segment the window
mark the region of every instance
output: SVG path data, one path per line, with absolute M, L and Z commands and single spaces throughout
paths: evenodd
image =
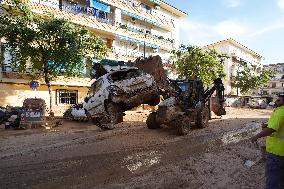
M 57 90 L 57 104 L 76 104 L 78 100 L 78 91 L 64 90 Z
M 123 71 L 119 71 L 114 73 L 110 75 L 110 79 L 114 82 L 125 80 L 126 80 L 137 77 L 141 76 L 143 73 L 143 72 L 139 70 L 133 69 L 134 70 Z
M 276 83 L 272 83 L 272 88 L 276 88 Z
M 101 88 L 102 86 L 103 80 L 101 79 L 99 80 L 98 80 L 92 84 L 91 89 L 91 94 L 95 95 Z

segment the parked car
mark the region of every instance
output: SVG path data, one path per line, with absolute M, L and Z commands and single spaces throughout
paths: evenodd
M 265 99 L 259 98 L 251 98 L 248 103 L 248 105 L 250 108 L 261 109 L 266 109 L 268 105 Z
M 118 70 L 108 73 L 97 79 L 93 84 L 91 88 L 91 95 L 85 99 L 84 109 L 86 109 L 88 116 L 99 126 L 108 128 L 112 128 L 112 125 L 123 121 L 123 112 L 129 110 L 142 104 L 148 104 L 152 106 L 158 105 L 160 101 L 160 97 L 158 94 L 158 88 L 153 77 L 149 74 L 143 72 L 137 68 L 132 67 Z
M 2 122 L 5 123 L 5 128 L 8 129 L 13 129 L 20 128 L 21 114 L 22 116 L 23 111 L 21 107 L 15 107 L 7 106 L 5 112 L 4 112 L 5 114 L 3 118 L 2 116 Z
M 72 121 L 88 121 L 88 117 L 87 116 L 86 111 L 83 106 L 83 104 L 75 104 L 73 105 L 68 109 L 64 112 L 63 117 L 64 119 Z

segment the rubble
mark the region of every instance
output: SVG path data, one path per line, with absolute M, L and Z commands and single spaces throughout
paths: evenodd
M 50 129 L 54 127 L 58 127 L 62 125 L 64 120 L 53 117 L 46 117 L 46 105 L 44 100 L 39 98 L 27 98 L 29 99 L 25 99 L 23 103 L 23 107 L 16 107 L 8 106 L 5 108 L 1 108 L 0 111 L 0 128 L 7 129 L 28 129 L 44 127 L 46 129 Z
M 22 111 L 22 109 L 21 107 L 17 107 L 7 106 L 6 108 L 1 110 L 0 120 L 0 124 L 4 124 L 5 125 L 4 128 L 7 129 L 15 129 L 20 128 L 20 123 Z
M 157 86 L 161 89 L 168 89 L 170 84 L 168 79 L 167 76 L 166 70 L 164 68 L 164 64 L 163 66 L 162 60 L 160 56 L 151 56 L 147 58 L 146 59 L 138 57 L 134 62 L 129 62 L 128 65 L 131 66 L 136 67 L 153 76 L 156 82 Z
M 87 116 L 86 112 L 83 106 L 83 104 L 76 104 L 74 105 L 73 105 L 68 109 L 64 112 L 63 117 L 65 120 L 74 121 L 87 121 L 90 119 Z

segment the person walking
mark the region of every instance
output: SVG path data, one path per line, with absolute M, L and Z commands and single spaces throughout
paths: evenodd
M 284 189 L 284 94 L 280 94 L 275 102 L 275 107 L 274 111 L 269 119 L 267 127 L 263 128 L 261 132 L 251 138 L 251 142 L 256 142 L 259 138 L 266 137 L 266 149 L 267 155 L 265 171 L 266 179 L 266 189 Z

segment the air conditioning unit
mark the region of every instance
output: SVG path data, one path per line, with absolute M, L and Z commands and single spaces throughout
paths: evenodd
M 154 8 L 157 10 L 160 10 L 160 6 L 158 5 L 157 4 Z
M 147 33 L 145 34 L 151 34 L 151 31 L 149 30 L 144 31 Z

